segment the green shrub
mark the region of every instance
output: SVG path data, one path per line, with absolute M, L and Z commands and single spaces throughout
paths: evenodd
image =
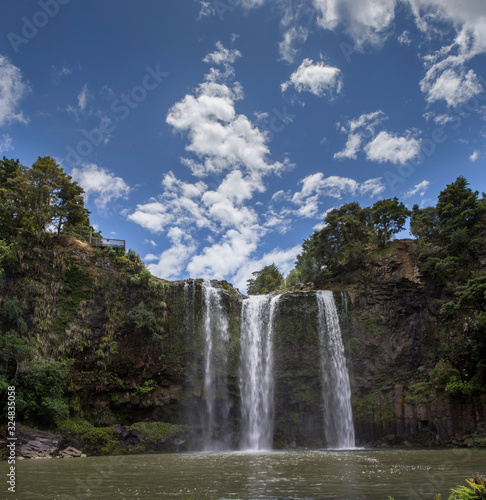
M 20 306 L 20 304 L 17 298 L 12 298 L 6 297 L 3 302 L 0 316 L 3 322 L 4 328 L 6 330 L 15 330 L 24 335 L 27 331 L 27 325 L 23 317 L 23 312 Z
M 51 425 L 57 420 L 67 417 L 69 413 L 69 408 L 63 398 L 64 392 L 67 382 L 71 364 L 71 360 L 66 361 L 59 361 L 43 362 L 35 361 L 28 363 L 22 364 L 17 379 L 17 388 L 19 400 L 17 405 L 17 409 L 21 418 L 34 420 L 42 424 Z
M 445 388 L 445 391 L 453 396 L 461 397 L 468 397 L 472 396 L 475 392 L 481 392 L 482 388 L 475 380 L 467 381 L 460 380 L 460 377 L 452 377 L 448 382 Z
M 444 390 L 449 381 L 454 377 L 459 377 L 461 372 L 452 366 L 449 360 L 440 360 L 430 372 L 430 379 L 434 387 L 438 390 Z
M 165 422 L 137 422 L 132 425 L 132 428 L 138 430 L 142 435 L 142 436 L 146 437 L 152 441 L 158 441 L 162 439 L 166 439 L 171 437 L 175 435 L 184 426 L 172 424 Z
M 455 488 L 451 489 L 451 495 L 449 496 L 449 500 L 486 500 L 486 480 L 479 475 L 475 475 L 471 478 L 466 480 L 467 486 L 459 485 Z
M 151 392 L 156 389 L 157 385 L 157 382 L 152 379 L 148 380 L 147 380 L 140 386 L 136 386 L 134 389 L 134 394 L 137 396 L 142 396 Z
M 73 434 L 80 439 L 85 440 L 94 445 L 107 446 L 116 444 L 115 433 L 114 429 L 111 427 L 96 427 L 89 422 L 80 418 L 76 418 L 70 419 L 59 420 L 57 423 L 58 428 L 62 430 Z

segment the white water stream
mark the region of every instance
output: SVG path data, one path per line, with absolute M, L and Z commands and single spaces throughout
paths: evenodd
M 258 450 L 271 449 L 273 442 L 274 408 L 273 335 L 274 321 L 280 296 L 260 295 L 254 295 L 243 301 L 241 321 L 241 351 L 240 384 L 242 421 L 240 449 L 249 450 Z
M 318 316 L 320 347 L 321 375 L 324 405 L 324 429 L 328 448 L 347 449 L 355 447 L 355 438 L 351 402 L 351 394 L 349 378 L 344 351 L 338 315 L 332 291 L 316 291 L 318 310 Z

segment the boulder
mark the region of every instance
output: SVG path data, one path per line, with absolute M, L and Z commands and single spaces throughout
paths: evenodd
M 61 438 L 48 432 L 23 429 L 20 429 L 17 436 L 17 456 L 25 458 L 50 458 L 56 456 L 62 443 Z

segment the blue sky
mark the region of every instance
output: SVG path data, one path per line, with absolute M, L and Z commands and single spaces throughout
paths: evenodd
M 3 4 L 0 31 L 0 154 L 16 158 L 29 167 L 39 156 L 52 155 L 84 188 L 92 222 L 107 237 L 120 238 L 140 254 L 154 275 L 168 279 L 208 277 L 229 280 L 243 290 L 251 273 L 273 262 L 286 274 L 292 267 L 303 240 L 321 226 L 327 210 L 355 200 L 365 207 L 379 199 L 397 196 L 409 206 L 435 204 L 439 191 L 463 174 L 475 190 L 486 191 L 486 3 L 482 0 L 311 0 L 146 0 L 142 2 L 123 0 L 18 0 Z

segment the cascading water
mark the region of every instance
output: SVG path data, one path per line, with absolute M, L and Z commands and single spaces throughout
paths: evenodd
M 202 287 L 203 297 L 205 306 L 203 330 L 205 345 L 204 370 L 204 394 L 206 409 L 203 419 L 203 446 L 205 451 L 219 450 L 226 447 L 224 442 L 227 435 L 225 431 L 230 409 L 230 402 L 227 387 L 227 345 L 229 338 L 228 327 L 229 323 L 222 304 L 222 290 L 212 286 L 210 282 L 205 280 Z
M 240 384 L 242 420 L 241 437 L 241 449 L 252 450 L 271 449 L 273 441 L 274 407 L 273 341 L 273 330 L 275 316 L 280 296 L 256 295 L 244 300 L 242 305 L 241 326 L 241 351 Z
M 355 448 L 355 438 L 351 402 L 351 393 L 348 373 L 339 323 L 339 319 L 332 291 L 316 291 L 318 310 L 318 317 L 320 348 L 321 375 L 324 405 L 324 430 L 328 446 L 334 448 Z

